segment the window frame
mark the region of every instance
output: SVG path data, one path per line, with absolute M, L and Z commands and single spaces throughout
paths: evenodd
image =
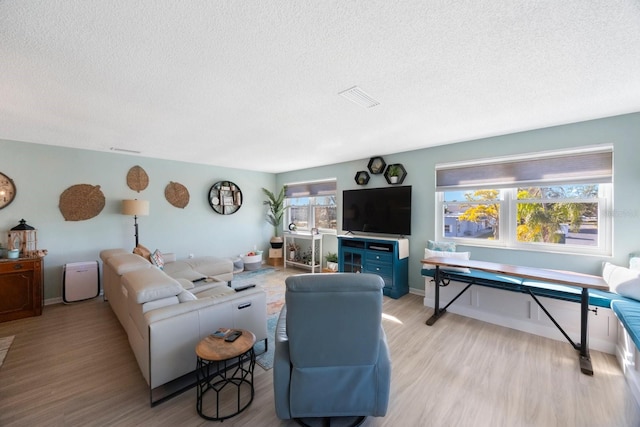
M 291 210 L 292 212 L 291 205 L 289 202 L 290 199 L 296 199 L 305 198 L 309 199 L 309 204 L 303 205 L 294 205 L 297 206 L 305 206 L 309 211 L 309 219 L 307 227 L 297 227 L 296 231 L 311 231 L 312 228 L 317 228 L 320 233 L 331 234 L 337 234 L 337 224 L 336 229 L 321 227 L 317 226 L 315 211 L 317 207 L 323 207 L 327 205 L 316 203 L 318 198 L 333 197 L 335 200 L 335 196 L 323 195 L 321 196 L 305 196 L 294 198 L 287 198 L 285 201 L 286 210 L 285 221 L 283 221 L 283 231 L 289 231 L 288 227 L 291 222 L 292 224 Z M 337 216 L 337 200 L 335 204 L 336 214 Z
M 610 182 L 595 182 L 598 186 L 598 198 L 566 198 L 531 200 L 517 200 L 518 188 L 527 187 L 538 187 L 583 185 L 589 181 L 578 176 L 574 183 L 570 181 L 543 183 L 530 183 L 522 182 L 509 185 L 492 186 L 491 184 L 479 186 L 475 183 L 467 188 L 463 185 L 453 188 L 436 188 L 435 195 L 435 234 L 436 240 L 448 241 L 467 246 L 521 250 L 556 253 L 565 253 L 585 255 L 611 256 L 613 249 L 613 214 L 613 196 L 614 192 L 612 172 Z M 518 203 L 533 203 L 546 202 L 557 203 L 569 202 L 578 203 L 598 203 L 598 238 L 595 246 L 538 242 L 521 242 L 517 240 L 517 211 Z M 445 202 L 445 193 L 450 192 L 462 192 L 475 191 L 480 189 L 490 189 L 499 190 L 499 200 L 489 202 L 499 204 L 499 217 L 498 240 L 482 239 L 469 237 L 446 236 L 444 205 L 451 202 Z M 564 157 L 569 153 L 581 154 L 599 150 L 610 151 L 613 156 L 613 150 L 610 146 L 593 148 L 579 149 L 563 152 Z M 462 165 L 471 167 L 489 165 L 495 160 L 467 162 Z M 461 201 L 460 203 L 483 204 L 484 201 L 474 202 Z M 512 157 L 520 161 L 528 156 Z M 540 154 L 527 155 L 533 158 L 539 158 Z M 436 174 L 440 169 L 436 165 Z M 449 165 L 444 165 L 442 169 L 446 169 Z M 504 157 L 499 160 L 504 162 Z
M 336 224 L 336 229 L 319 227 L 316 222 L 316 208 L 325 206 L 327 205 L 317 203 L 317 199 L 333 197 L 337 220 L 338 207 L 337 194 L 337 179 L 325 179 L 323 180 L 302 182 L 285 185 L 288 191 L 291 188 L 299 190 L 297 194 L 293 191 L 294 194 L 285 196 L 285 215 L 283 219 L 283 232 L 289 232 L 288 226 L 292 223 L 291 208 L 292 204 L 290 202 L 291 199 L 308 199 L 309 203 L 305 205 L 294 205 L 297 206 L 307 206 L 309 219 L 307 223 L 307 227 L 298 227 L 296 231 L 306 231 L 310 232 L 313 228 L 317 229 L 319 233 L 328 234 L 337 234 L 337 221 Z M 333 186 L 333 190 L 327 189 L 327 185 Z

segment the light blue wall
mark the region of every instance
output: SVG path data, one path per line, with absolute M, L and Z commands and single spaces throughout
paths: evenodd
M 278 174 L 272 174 L 123 155 L 0 140 L 0 171 L 11 177 L 17 185 L 17 197 L 13 203 L 0 211 L 0 230 L 9 230 L 22 218 L 38 229 L 38 246 L 49 250 L 45 263 L 45 299 L 61 297 L 62 267 L 65 263 L 98 259 L 99 250 L 116 247 L 133 248 L 133 219 L 119 214 L 121 200 L 129 197 L 150 200 L 151 215 L 139 219 L 141 243 L 154 250 L 177 253 L 180 258 L 192 253 L 199 255 L 233 256 L 257 247 L 267 251 L 272 229 L 264 220 L 265 209 L 261 187 L 275 189 L 286 183 L 336 177 L 340 203 L 342 190 L 358 188 L 354 179 L 357 171 L 366 170 L 368 159 Z M 460 248 L 471 251 L 473 259 L 569 270 L 597 274 L 604 259 L 624 265 L 630 252 L 640 251 L 640 198 L 637 190 L 640 185 L 640 157 L 637 153 L 637 141 L 640 135 L 640 113 L 627 115 L 384 156 L 386 163 L 402 163 L 408 172 L 404 185 L 413 185 L 413 211 L 410 262 L 410 286 L 419 291 L 424 289 L 424 281 L 420 274 L 420 265 L 426 240 L 434 238 L 435 199 L 434 190 L 434 168 L 436 163 L 461 161 L 546 150 L 610 143 L 614 145 L 614 255 L 610 258 L 566 255 L 470 247 Z M 66 222 L 58 209 L 59 195 L 67 188 L 76 184 L 100 185 L 106 199 L 106 206 L 98 216 L 86 221 Z M 234 215 L 222 216 L 213 212 L 207 202 L 208 190 L 213 183 L 224 179 L 234 181 L 243 190 L 244 206 Z M 171 180 L 187 186 L 191 196 L 189 205 L 184 209 L 173 208 L 164 198 L 164 188 Z M 126 183 L 126 173 L 134 165 L 141 165 L 150 177 L 149 187 L 139 194 L 129 189 Z M 337 250 L 337 239 L 332 236 L 324 236 L 324 252 Z M 388 186 L 382 175 L 373 175 L 366 188 Z M 6 233 L 2 233 L 0 240 L 6 246 Z
M 65 263 L 98 260 L 100 250 L 108 248 L 134 248 L 134 219 L 120 214 L 121 199 L 139 198 L 150 201 L 150 215 L 139 218 L 140 243 L 152 250 L 175 253 L 181 258 L 186 258 L 188 254 L 230 257 L 258 248 L 267 251 L 273 228 L 266 222 L 261 187 L 274 188 L 276 178 L 273 174 L 146 158 L 122 154 L 106 153 L 0 140 L 0 171 L 14 180 L 17 188 L 16 200 L 0 211 L 0 242 L 6 247 L 8 230 L 16 225 L 22 217 L 38 230 L 38 248 L 50 251 L 45 258 L 45 299 L 61 297 L 62 267 Z M 105 207 L 97 217 L 83 221 L 65 221 L 58 207 L 60 194 L 69 187 L 77 184 L 99 185 L 106 199 Z M 225 216 L 215 213 L 209 206 L 207 196 L 210 187 L 219 180 L 231 180 L 241 188 L 244 198 L 243 206 L 236 214 Z M 183 209 L 176 208 L 167 202 L 163 191 L 170 181 L 178 182 L 186 186 L 190 194 L 190 203 Z M 129 188 L 126 181 L 127 172 L 135 165 L 139 165 L 149 174 L 149 186 L 138 194 Z
M 613 257 L 578 256 L 572 255 L 460 246 L 461 250 L 470 250 L 472 259 L 558 269 L 564 269 L 599 275 L 601 262 L 606 260 L 623 265 L 628 264 L 628 254 L 640 250 L 640 177 L 638 140 L 640 136 L 640 113 L 632 114 L 466 142 L 383 156 L 387 164 L 402 163 L 408 173 L 403 185 L 413 185 L 412 232 L 410 239 L 410 287 L 420 290 L 424 290 L 424 281 L 420 274 L 420 261 L 423 257 L 426 241 L 435 237 L 435 164 L 440 163 L 462 161 L 549 150 L 609 143 L 614 145 L 614 216 Z M 356 185 L 354 178 L 358 170 L 366 170 L 369 158 L 362 160 L 279 174 L 277 178 L 277 185 L 294 182 L 332 177 L 337 177 L 338 199 L 340 204 L 342 191 L 347 189 L 380 187 L 388 185 L 382 175 L 373 175 L 367 186 L 363 187 Z M 336 238 L 324 240 L 330 245 Z M 341 223 L 341 209 L 337 223 Z M 371 152 L 371 157 L 380 154 Z

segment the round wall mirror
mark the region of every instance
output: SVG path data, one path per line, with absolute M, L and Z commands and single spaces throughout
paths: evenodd
M 16 188 L 14 183 L 12 179 L 0 172 L 0 209 L 1 209 L 7 206 L 14 200 L 16 193 Z

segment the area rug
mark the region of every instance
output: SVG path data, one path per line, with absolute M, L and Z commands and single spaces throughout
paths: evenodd
M 275 271 L 275 267 L 265 267 L 255 270 L 247 271 L 243 271 L 239 273 L 234 273 L 232 282 L 236 287 L 236 282 L 240 283 L 241 282 L 245 282 L 262 275 Z
M 1 367 L 7 354 L 10 347 L 14 339 L 14 336 L 7 336 L 9 337 L 0 338 L 0 367 Z
M 254 349 L 257 355 L 256 358 L 256 363 L 261 366 L 265 370 L 270 370 L 273 366 L 275 346 L 275 330 L 279 314 L 278 312 L 267 316 L 267 334 L 268 348 L 267 352 L 264 352 L 264 340 L 254 346 Z

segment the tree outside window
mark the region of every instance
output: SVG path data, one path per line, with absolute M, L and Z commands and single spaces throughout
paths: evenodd
M 598 247 L 601 223 L 599 218 L 602 200 L 600 194 L 602 185 L 596 184 L 584 185 L 569 185 L 529 187 L 522 187 L 507 189 L 486 189 L 450 192 L 443 192 L 443 237 L 473 241 L 493 241 L 509 246 L 514 244 L 537 245 L 543 244 Z M 507 223 L 501 227 L 501 214 Z M 507 233 L 506 237 L 499 234 L 501 229 Z
M 575 186 L 537 187 L 517 188 L 517 224 L 516 232 L 518 242 L 538 242 L 558 244 L 564 244 L 597 245 L 598 223 L 598 185 L 579 185 Z

